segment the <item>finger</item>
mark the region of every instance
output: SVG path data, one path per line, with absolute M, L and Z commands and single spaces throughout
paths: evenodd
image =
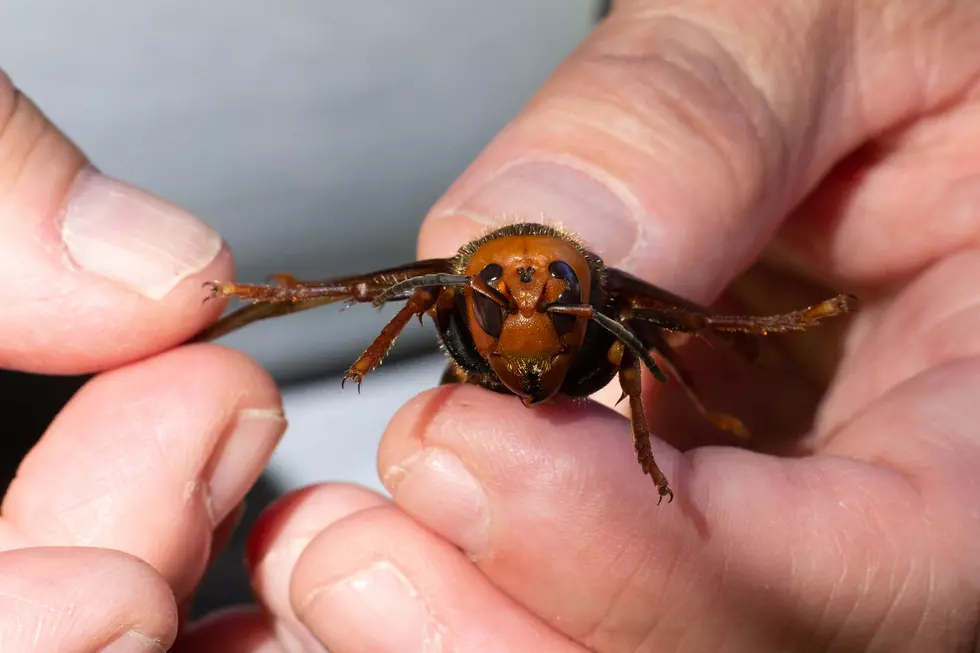
M 594 650 L 640 650 L 654 623 L 671 600 L 659 577 L 647 589 L 648 567 L 669 566 L 699 542 L 697 523 L 685 523 L 680 511 L 693 516 L 690 473 L 676 456 L 653 443 L 654 454 L 676 490 L 675 502 L 657 507 L 655 485 L 641 474 L 630 448 L 627 420 L 607 409 L 564 402 L 556 408 L 517 409 L 504 399 L 463 386 L 441 388 L 413 400 L 397 414 L 383 437 L 378 471 L 397 504 L 414 518 L 464 551 L 499 588 L 552 626 Z M 605 618 L 620 626 L 615 633 L 606 632 Z M 562 410 L 560 435 L 552 422 Z M 738 475 L 742 466 L 733 462 L 729 474 Z M 670 641 L 662 641 L 663 650 L 671 650 Z M 627 579 L 642 579 L 635 586 Z
M 288 653 L 303 649 L 287 649 L 278 641 L 270 628 L 264 615 L 254 606 L 236 606 L 219 611 L 191 625 L 181 633 L 170 653 Z
M 333 653 L 372 651 L 377 653 L 427 650 L 572 652 L 583 650 L 532 617 L 493 587 L 457 549 L 427 531 L 393 507 L 384 506 L 355 513 L 328 528 L 310 543 L 298 562 L 292 580 L 292 604 L 302 620 Z
M 30 651 L 34 653 L 137 653 L 164 653 L 174 640 L 177 627 L 175 602 L 168 586 L 147 564 L 126 554 L 102 549 L 75 547 L 71 548 L 30 548 L 0 553 L 0 637 L 4 651 Z
M 326 484 L 302 489 L 282 498 L 265 510 L 250 534 L 247 561 L 255 594 L 275 621 L 272 627 L 279 640 L 290 644 L 290 650 L 318 650 L 319 643 L 302 622 L 297 618 L 290 601 L 290 580 L 298 560 L 311 541 L 326 528 L 350 515 L 368 509 L 388 504 L 387 500 L 374 492 L 357 486 Z
M 870 559 L 876 559 L 883 541 L 902 541 L 895 552 L 887 556 L 881 578 L 896 571 L 904 580 L 886 592 L 883 603 L 892 604 L 881 621 L 884 634 L 880 637 L 885 648 L 914 650 L 936 646 L 953 650 L 973 646 L 976 641 L 976 615 L 980 613 L 980 571 L 975 554 L 980 522 L 976 517 L 976 498 L 980 489 L 976 471 L 980 463 L 980 440 L 976 426 L 980 417 L 976 399 L 980 394 L 980 354 L 943 361 L 891 389 L 841 426 L 839 431 L 822 443 L 822 451 L 829 459 L 865 461 L 896 476 L 905 486 L 899 494 L 882 494 L 886 488 L 870 486 L 839 494 L 842 510 L 864 512 L 875 536 L 867 545 Z M 960 613 L 959 605 L 967 605 L 969 614 Z
M 185 211 L 119 181 L 108 178 L 89 167 L 82 153 L 0 72 L 0 279 L 0 303 L 5 308 L 0 323 L 0 367 L 47 373 L 84 373 L 118 366 L 182 342 L 213 320 L 221 308 L 218 302 L 202 307 L 202 282 L 232 276 L 232 259 L 215 232 Z
M 779 234 L 774 249 L 783 260 L 792 261 L 792 267 L 805 273 L 816 270 L 825 277 L 845 280 L 859 288 L 870 287 L 892 289 L 899 287 L 946 255 L 976 246 L 980 225 L 980 216 L 975 208 L 980 200 L 980 107 L 974 92 L 940 111 L 935 112 L 912 124 L 898 126 L 839 163 L 821 186 L 795 212 Z M 974 17 L 959 22 L 946 36 L 951 42 L 967 36 L 974 44 L 980 35 L 980 14 L 973 10 Z M 955 66 L 959 62 L 926 60 L 937 66 Z M 980 62 L 974 55 L 971 59 L 976 73 L 980 73 Z
M 278 391 L 269 375 L 243 355 L 215 345 L 196 345 L 177 349 L 95 377 L 73 397 L 20 467 L 3 503 L 3 522 L 10 532 L 34 544 L 88 545 L 119 549 L 148 561 L 169 581 L 179 600 L 186 599 L 206 568 L 215 528 L 234 510 L 261 472 L 285 427 Z M 11 547 L 10 538 L 0 544 Z
M 822 439 L 836 437 L 835 431 L 872 401 L 931 367 L 980 354 L 980 289 L 974 281 L 980 273 L 980 253 L 969 249 L 937 263 L 890 298 L 879 302 L 855 317 L 853 332 L 848 339 L 847 356 L 843 362 L 835 383 L 829 391 L 820 414 L 818 437 Z
M 781 219 L 840 158 L 874 134 L 956 97 L 974 77 L 973 39 L 963 25 L 977 22 L 972 3 L 952 3 L 939 14 L 926 4 L 772 2 L 755 4 L 750 12 L 738 4 L 667 2 L 623 2 L 549 80 L 519 116 L 490 145 L 433 208 L 420 233 L 421 256 L 446 256 L 502 216 L 535 220 L 544 215 L 578 233 L 610 265 L 621 267 L 693 300 L 709 301 L 762 250 Z M 886 5 L 890 21 L 880 20 Z
M 945 529 L 942 519 L 927 529 L 923 513 L 939 499 L 919 497 L 906 476 L 889 467 L 838 456 L 779 459 L 730 448 L 704 448 L 683 456 L 653 441 L 653 451 L 676 492 L 674 502 L 660 505 L 652 481 L 642 474 L 631 451 L 628 421 L 604 408 L 567 402 L 532 410 L 464 385 L 432 391 L 412 402 L 395 417 L 382 442 L 378 468 L 398 507 L 469 555 L 493 584 L 552 626 L 593 650 L 790 650 L 836 644 L 862 649 L 879 630 L 886 642 L 914 636 L 925 645 L 932 637 L 961 636 L 963 621 L 953 631 L 944 606 L 969 599 L 959 578 L 962 552 L 938 551 L 932 528 Z M 890 424 L 877 431 L 880 439 L 893 434 L 906 415 L 898 409 L 908 396 L 889 404 Z M 848 572 L 872 564 L 873 578 Z M 880 542 L 901 540 L 883 557 Z M 963 525 L 956 527 L 958 543 L 967 541 Z M 974 485 L 957 476 L 961 493 Z M 957 396 L 966 397 L 977 388 L 967 384 Z M 921 418 L 910 426 L 924 431 Z M 704 624 L 692 633 L 690 623 Z
M 244 501 L 235 507 L 212 531 L 207 561 L 203 573 L 207 574 L 214 568 L 215 564 L 225 552 L 244 516 L 247 507 Z M 181 623 L 186 623 L 189 616 L 195 607 L 198 597 L 199 586 L 196 586 L 181 602 L 178 606 L 179 619 Z
M 973 401 L 957 404 L 959 393 L 951 387 L 946 396 L 940 394 L 928 410 L 940 410 L 951 422 L 946 429 L 926 428 L 914 426 L 925 406 L 894 411 L 911 422 L 887 436 L 882 429 L 856 427 L 870 407 L 926 377 L 939 374 L 958 361 L 968 365 L 980 355 L 980 289 L 974 281 L 980 274 L 980 252 L 967 250 L 931 267 L 888 302 L 858 320 L 844 364 L 822 407 L 813 446 L 832 455 L 843 455 L 890 465 L 916 477 L 926 474 L 933 482 L 960 493 L 960 476 L 950 473 L 950 463 L 980 465 L 980 440 L 974 429 L 980 414 Z M 975 383 L 968 376 L 959 378 L 963 388 L 970 388 Z

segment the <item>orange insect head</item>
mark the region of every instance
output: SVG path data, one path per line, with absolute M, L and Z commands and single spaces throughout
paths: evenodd
M 477 350 L 488 362 L 501 381 L 528 405 L 551 399 L 561 388 L 574 355 L 583 344 L 588 321 L 580 317 L 547 312 L 547 307 L 555 304 L 575 306 L 589 303 L 593 272 L 589 262 L 578 245 L 555 229 L 543 233 L 517 234 L 476 243 L 463 267 L 463 274 L 480 280 L 490 291 L 486 293 L 468 287 L 464 289 L 469 327 Z

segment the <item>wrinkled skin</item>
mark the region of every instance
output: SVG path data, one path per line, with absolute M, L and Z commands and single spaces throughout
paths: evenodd
M 674 390 L 648 383 L 656 452 L 678 495 L 665 506 L 635 466 L 626 418 L 601 404 L 526 408 L 518 400 L 469 387 L 443 387 L 424 393 L 398 412 L 381 445 L 378 469 L 393 499 L 339 484 L 307 488 L 272 506 L 252 535 L 249 569 L 265 612 L 238 610 L 178 629 L 179 616 L 284 428 L 277 389 L 254 362 L 216 345 L 177 346 L 215 317 L 221 306 L 199 307 L 202 281 L 233 278 L 231 256 L 217 236 L 177 208 L 85 172 L 83 155 L 5 80 L 0 85 L 0 273 L 0 366 L 52 373 L 102 371 L 66 408 L 29 456 L 4 501 L 0 537 L 0 636 L 4 651 L 96 652 L 117 639 L 150 650 L 249 652 L 316 650 L 315 637 L 334 651 L 581 651 L 974 650 L 977 641 L 980 520 L 980 108 L 980 5 L 972 0 L 943 2 L 766 0 L 746 5 L 714 2 L 622 2 L 434 207 L 420 231 L 420 257 L 448 255 L 498 214 L 548 214 L 578 232 L 607 262 L 698 301 L 710 302 L 768 246 L 806 277 L 824 279 L 862 298 L 862 310 L 843 333 L 829 328 L 800 358 L 798 349 L 759 378 L 783 393 L 760 403 L 742 383 L 713 384 L 764 427 L 760 452 L 738 448 L 689 424 Z M 802 297 L 802 284 L 769 267 L 739 299 L 751 306 Z M 777 455 L 780 427 L 807 425 L 811 407 L 817 416 L 790 457 Z M 818 383 L 838 335 L 844 357 L 824 393 Z M 689 355 L 703 374 L 712 370 L 691 344 Z

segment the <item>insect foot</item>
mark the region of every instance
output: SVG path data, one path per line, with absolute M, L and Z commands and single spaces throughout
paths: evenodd
M 857 307 L 857 299 L 854 295 L 843 294 L 811 307 L 803 311 L 803 318 L 809 322 L 814 322 L 829 317 L 841 315 L 855 311 Z
M 344 388 L 347 380 L 354 380 L 357 384 L 358 395 L 360 393 L 361 386 L 364 376 L 364 372 L 357 370 L 355 366 L 351 366 L 345 374 L 340 386 Z
M 225 287 L 231 284 L 215 281 L 209 281 L 202 284 L 202 288 L 207 289 L 207 294 L 202 301 L 202 305 L 213 299 L 221 298 L 229 296 L 225 292 Z

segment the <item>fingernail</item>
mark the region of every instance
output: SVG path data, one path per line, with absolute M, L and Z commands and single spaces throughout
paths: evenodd
M 254 550 L 249 551 L 246 566 L 251 579 L 254 595 L 263 597 L 263 604 L 269 613 L 277 616 L 274 627 L 277 638 L 288 653 L 311 653 L 315 651 L 326 651 L 306 626 L 298 619 L 289 601 L 291 576 L 291 570 L 318 531 L 313 531 L 306 535 L 283 538 L 274 548 L 268 549 L 262 558 L 258 559 Z M 255 528 L 262 527 L 261 521 Z
M 489 547 L 489 502 L 483 486 L 476 480 L 459 458 L 447 450 L 439 448 L 428 448 L 385 471 L 382 481 L 401 508 L 421 520 L 429 527 L 461 548 L 474 558 L 480 558 Z
M 163 298 L 182 280 L 201 271 L 215 259 L 222 247 L 221 238 L 209 227 L 187 212 L 128 184 L 107 177 L 87 167 L 80 172 L 70 191 L 62 222 L 62 237 L 72 260 L 81 268 L 111 280 L 129 289 L 155 300 Z
M 165 649 L 158 643 L 150 639 L 138 632 L 131 630 L 101 649 L 100 653 L 165 653 Z
M 463 215 L 473 220 L 491 225 L 522 220 L 536 222 L 557 223 L 578 235 L 607 264 L 614 264 L 626 258 L 637 243 L 641 209 L 639 203 L 628 191 L 625 184 L 607 173 L 577 161 L 529 160 L 513 164 L 503 169 L 444 215 Z
M 215 525 L 219 524 L 238 504 L 256 478 L 265 467 L 288 424 L 281 411 L 274 409 L 244 409 L 238 413 L 223 444 L 223 448 L 215 452 L 216 460 L 208 477 L 210 508 Z
M 433 619 L 418 593 L 404 574 L 389 562 L 384 561 L 312 593 L 306 604 L 299 612 L 302 620 L 330 650 L 413 651 L 441 651 L 444 629 Z

